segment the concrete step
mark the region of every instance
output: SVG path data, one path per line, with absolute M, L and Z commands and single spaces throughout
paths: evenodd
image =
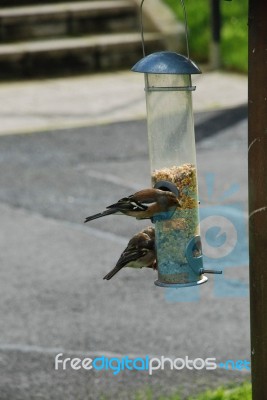
M 17 6 L 21 0 L 9 0 L 10 7 L 1 7 L 0 12 L 0 79 L 4 79 L 55 76 L 85 72 L 105 71 L 124 68 L 129 68 L 142 57 L 142 52 L 139 15 L 139 4 L 134 0 L 87 0 L 56 2 L 46 0 L 44 5 L 42 1 L 24 6 Z M 145 40 L 146 54 L 166 48 L 163 35 L 154 23 L 146 25 Z M 0 0 L 0 4 L 6 3 L 4 0 Z
M 2 8 L 17 7 L 27 5 L 36 5 L 37 1 L 35 0 L 0 0 L 0 7 Z M 40 3 L 47 4 L 57 3 L 68 2 L 73 2 L 73 0 L 45 0 L 43 1 L 39 1 L 39 5 Z M 97 0 L 90 0 L 93 1 L 99 1 Z M 84 0 L 86 1 L 88 0 Z
M 0 42 L 4 43 L 9 42 L 45 38 L 82 35 L 86 34 L 123 32 L 122 31 L 132 32 L 139 30 L 138 15 L 137 17 L 138 10 L 134 3 L 128 0 L 100 0 L 96 1 L 80 1 L 51 4 L 43 4 L 21 7 L 4 8 L 0 10 Z
M 118 34 L 93 35 L 74 38 L 63 38 L 51 40 L 28 41 L 19 43 L 5 44 L 0 46 L 0 79 L 20 77 L 41 77 L 51 75 L 58 75 L 71 74 L 75 72 L 86 72 L 107 71 L 120 68 L 131 68 L 142 56 L 140 33 L 131 33 L 125 32 Z M 145 37 L 147 53 L 162 50 L 163 46 L 160 33 L 147 33 Z

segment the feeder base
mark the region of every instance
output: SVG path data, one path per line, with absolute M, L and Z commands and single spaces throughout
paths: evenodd
M 208 281 L 208 278 L 205 276 L 203 276 L 202 279 L 201 279 L 198 281 L 187 283 L 164 283 L 158 280 L 157 279 L 154 283 L 156 286 L 172 288 L 179 288 L 193 286 L 199 285 L 204 283 Z

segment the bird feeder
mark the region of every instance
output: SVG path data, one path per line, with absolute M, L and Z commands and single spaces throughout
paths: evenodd
M 148 138 L 152 185 L 156 188 L 173 191 L 178 197 L 181 205 L 171 215 L 167 214 L 157 215 L 152 221 L 155 225 L 155 232 L 158 278 L 156 285 L 166 287 L 180 287 L 198 285 L 205 282 L 209 279 L 204 275 L 205 272 L 222 273 L 218 271 L 204 270 L 203 265 L 199 226 L 199 210 L 196 159 L 195 138 L 192 104 L 192 91 L 196 89 L 191 82 L 191 74 L 200 74 L 201 72 L 195 63 L 183 55 L 169 51 L 162 51 L 145 56 L 131 68 L 135 72 L 144 73 L 146 98 Z

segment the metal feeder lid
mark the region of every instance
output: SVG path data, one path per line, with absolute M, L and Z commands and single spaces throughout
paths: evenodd
M 134 65 L 131 70 L 135 72 L 147 73 L 154 74 L 200 74 L 201 72 L 195 63 L 186 57 L 177 53 L 168 51 L 162 51 L 153 53 L 143 58 Z

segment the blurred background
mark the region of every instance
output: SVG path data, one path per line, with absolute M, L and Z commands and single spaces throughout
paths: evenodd
M 84 226 L 83 219 L 123 197 L 151 185 L 147 141 L 144 77 L 129 70 L 143 56 L 140 31 L 140 0 L 37 1 L 19 0 L 0 0 L 0 210 L 1 216 L 0 321 L 0 400 L 73 399 L 183 399 L 222 384 L 235 385 L 249 379 L 249 372 L 218 369 L 214 371 L 157 371 L 150 377 L 145 371 L 123 371 L 115 377 L 111 371 L 54 371 L 54 358 L 60 351 L 67 357 L 93 357 L 154 356 L 202 358 L 214 357 L 219 361 L 249 359 L 249 320 L 247 242 L 247 2 L 203 0 L 185 2 L 188 20 L 190 57 L 201 67 L 203 74 L 192 78 L 197 89 L 193 96 L 197 150 L 199 188 L 203 219 L 218 211 L 231 220 L 238 234 L 238 245 L 229 260 L 218 259 L 217 267 L 224 270 L 222 278 L 209 276 L 209 282 L 201 287 L 168 291 L 154 286 L 156 272 L 123 270 L 109 282 L 103 281 L 103 276 L 112 269 L 132 235 L 149 223 L 112 215 Z M 182 9 L 179 1 L 145 0 L 143 8 L 143 20 L 146 54 L 161 50 L 186 51 Z
M 0 78 L 20 78 L 61 75 L 71 73 L 108 71 L 116 69 L 129 68 L 142 56 L 140 44 L 140 16 L 138 0 L 125 0 L 57 1 L 49 0 L 36 2 L 32 0 L 1 0 L 1 22 L 0 39 L 1 43 L 0 62 Z M 245 73 L 247 69 L 247 1 L 240 3 L 231 3 L 227 1 L 209 0 L 201 0 L 196 2 L 186 2 L 189 30 L 190 55 L 195 61 L 215 68 L 219 67 Z M 184 29 L 182 24 L 184 20 L 183 10 L 179 1 L 172 0 L 145 1 L 143 8 L 144 26 L 147 54 L 171 46 L 173 51 L 185 49 Z

